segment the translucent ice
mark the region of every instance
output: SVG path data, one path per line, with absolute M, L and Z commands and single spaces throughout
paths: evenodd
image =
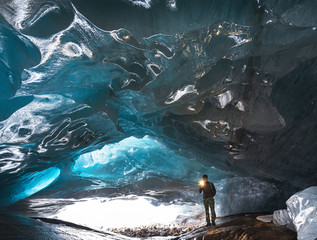
M 317 187 L 314 186 L 297 193 L 290 197 L 286 202 L 287 206 L 287 210 L 279 210 L 274 212 L 273 217 L 273 223 L 281 225 L 287 225 L 289 228 L 297 231 L 298 237 L 299 240 L 315 240 L 317 237 Z
M 155 182 L 174 181 L 191 189 L 205 171 L 220 188 L 218 198 L 228 207 L 225 213 L 253 210 L 276 209 L 281 200 L 276 195 L 290 192 L 292 188 L 305 187 L 316 181 L 317 129 L 316 124 L 317 94 L 317 59 L 316 0 L 305 1 L 207 0 L 155 0 L 90 1 L 74 0 L 0 0 L 0 206 L 9 204 L 49 186 L 64 189 L 51 194 L 72 194 L 73 188 L 79 190 L 84 185 L 86 190 L 107 187 L 119 188 L 129 184 L 134 186 L 155 176 Z M 290 182 L 286 187 L 275 182 Z M 145 187 L 140 185 L 138 191 L 143 191 Z M 230 194 L 236 200 L 230 202 Z M 37 186 L 37 182 L 46 184 Z
M 14 183 L 10 183 L 10 181 L 5 182 L 6 186 L 1 188 L 1 200 L 4 205 L 8 205 L 21 199 L 23 199 L 47 187 L 58 178 L 60 174 L 60 170 L 56 167 L 51 167 L 51 168 L 38 172 L 31 172 L 21 177 L 19 182 Z
M 287 200 L 287 209 L 290 217 L 294 225 L 298 234 L 298 240 L 315 240 L 317 237 L 317 185 L 306 189 L 293 195 L 290 199 Z
M 216 213 L 220 216 L 235 214 L 243 212 L 249 212 L 270 211 L 274 205 L 278 202 L 279 191 L 275 185 L 267 182 L 256 180 L 258 179 L 243 177 L 236 177 L 232 178 L 223 179 L 215 184 L 217 191 L 215 198 L 216 204 Z
M 287 227 L 294 230 L 295 232 L 295 228 L 292 222 L 292 220 L 289 215 L 287 209 L 280 209 L 282 210 L 278 210 L 274 211 L 273 216 L 273 222 L 278 225 L 287 225 Z
M 208 168 L 201 163 L 185 156 L 185 152 L 172 150 L 162 142 L 147 135 L 142 138 L 128 137 L 117 143 L 105 145 L 102 149 L 80 155 L 75 161 L 73 168 L 74 173 L 84 177 L 91 177 L 98 178 L 103 181 L 106 181 L 109 186 L 138 181 L 148 176 L 159 176 L 162 178 L 172 179 L 192 184 L 197 182 L 203 172 L 208 172 L 212 180 L 217 180 L 226 176 L 227 174 L 215 168 Z

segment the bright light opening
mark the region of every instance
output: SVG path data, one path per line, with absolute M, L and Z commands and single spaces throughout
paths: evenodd
M 184 221 L 189 224 L 198 224 L 202 222 L 192 217 L 201 214 L 203 210 L 201 205 L 185 203 L 183 204 L 169 204 L 167 205 L 161 204 L 155 199 L 147 197 L 133 196 L 129 196 L 124 198 L 108 199 L 103 198 L 93 199 L 83 199 L 71 205 L 66 206 L 59 210 L 58 213 L 49 217 L 71 222 L 82 225 L 98 229 L 118 228 L 127 227 L 131 228 L 145 226 L 175 225 L 180 224 L 184 225 Z

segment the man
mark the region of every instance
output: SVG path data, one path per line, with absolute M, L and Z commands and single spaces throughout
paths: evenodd
M 214 208 L 214 197 L 216 194 L 216 190 L 214 184 L 208 181 L 208 177 L 207 175 L 203 175 L 203 181 L 200 182 L 199 193 L 203 192 L 203 201 L 205 209 L 207 226 L 211 226 L 210 219 L 209 210 L 209 206 L 211 210 L 212 220 L 212 225 L 215 226 L 215 222 L 216 216 Z

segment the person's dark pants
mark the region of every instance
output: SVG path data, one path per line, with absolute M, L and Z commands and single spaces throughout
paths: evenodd
M 215 211 L 214 208 L 214 198 L 210 197 L 212 198 L 207 198 L 203 199 L 204 206 L 205 208 L 206 218 L 206 222 L 209 223 L 210 223 L 210 220 L 209 209 L 210 207 L 212 217 L 212 221 L 215 221 L 216 217 Z

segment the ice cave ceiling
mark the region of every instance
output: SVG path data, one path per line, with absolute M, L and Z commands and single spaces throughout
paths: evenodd
M 143 188 L 142 181 L 152 176 L 164 180 L 180 182 L 185 185 L 196 184 L 196 180 L 207 170 L 216 182 L 228 176 L 247 177 L 275 184 L 282 189 L 300 189 L 317 184 L 317 103 L 317 2 L 313 0 L 211 0 L 147 0 L 141 1 L 129 0 L 64 0 L 7 0 L 0 3 L 0 189 L 1 205 L 7 205 L 31 195 L 56 181 L 50 187 L 66 195 L 75 188 L 96 189 L 103 187 L 122 188 L 131 183 Z

